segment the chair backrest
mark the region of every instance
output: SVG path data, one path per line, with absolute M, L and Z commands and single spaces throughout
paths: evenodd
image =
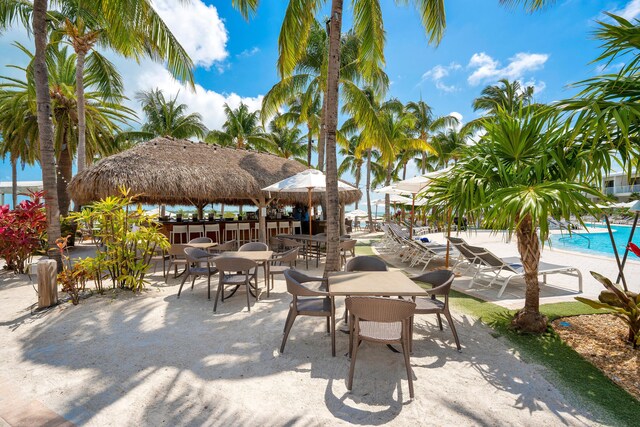
M 237 250 L 240 251 L 265 251 L 269 250 L 267 244 L 260 242 L 251 242 L 243 245 Z
M 266 227 L 268 229 L 277 229 L 277 222 L 273 222 L 273 221 L 271 222 L 267 222 Z
M 356 256 L 347 262 L 345 269 L 345 271 L 349 272 L 364 271 L 388 271 L 386 263 L 380 259 L 376 257 L 372 256 Z
M 274 250 L 279 249 L 282 245 L 283 247 L 283 242 L 281 238 L 273 236 L 272 235 L 269 239 L 269 245 L 273 251 Z
M 238 226 L 239 230 L 244 230 L 242 231 L 250 230 L 251 227 L 249 226 L 252 224 L 248 223 L 246 223 L 242 222 L 244 223 L 239 223 Z
M 218 270 L 223 273 L 226 272 L 245 272 L 253 269 L 257 267 L 257 262 L 244 258 L 238 257 L 234 257 L 220 256 L 220 257 L 213 259 Z
M 476 253 L 477 257 L 481 259 L 484 264 L 491 267 L 500 267 L 511 270 L 511 271 L 516 272 L 509 264 L 505 262 L 500 258 L 483 248 L 480 248 L 485 252 Z
M 357 243 L 357 240 L 345 240 L 347 241 L 342 241 L 339 243 L 339 247 L 341 250 L 350 251 L 354 249 Z
M 175 234 L 182 234 L 182 233 L 186 234 L 187 232 L 187 226 L 185 225 L 174 225 L 172 229 L 172 232 Z
M 433 295 L 448 295 L 452 284 L 455 278 L 455 274 L 449 270 L 437 270 L 425 273 L 416 277 L 412 278 L 412 280 L 430 284 L 434 287 L 429 292 Z
M 220 252 L 225 251 L 230 251 L 235 250 L 236 243 L 235 239 L 212 247 L 211 250 Z
M 323 279 L 305 275 L 299 271 L 291 269 L 288 269 L 283 272 L 287 286 L 287 291 L 294 296 L 328 296 L 328 292 L 319 291 L 310 289 L 303 285 L 302 284 L 306 282 L 323 281 Z
M 192 239 L 187 243 L 213 243 L 213 241 L 211 238 L 207 237 L 199 237 L 197 238 Z
M 447 239 L 454 245 L 456 245 L 467 244 L 465 240 L 461 238 L 452 236 L 448 236 Z
M 191 262 L 202 262 L 204 257 L 204 259 L 211 258 L 211 254 L 206 251 L 199 248 L 187 247 L 184 248 L 184 252 L 188 261 Z
M 167 252 L 169 256 L 174 257 L 185 257 L 185 254 L 184 249 L 188 247 L 187 245 L 183 244 L 172 244 L 168 250 Z
M 416 304 L 407 300 L 394 299 L 377 297 L 347 297 L 345 301 L 347 309 L 356 317 L 364 319 L 368 321 L 382 322 L 386 323 L 403 321 L 411 317 L 415 313 Z
M 218 224 L 207 224 L 203 227 L 205 227 L 205 232 L 219 232 L 220 230 L 220 225 Z
M 287 251 L 283 253 L 278 257 L 271 260 L 273 262 L 287 263 L 291 263 L 297 260 L 298 252 L 298 248 L 294 248 L 292 249 Z
M 286 248 L 293 248 L 293 247 L 297 248 L 303 246 L 302 243 L 299 242 L 293 239 L 287 238 L 281 238 L 282 245 Z

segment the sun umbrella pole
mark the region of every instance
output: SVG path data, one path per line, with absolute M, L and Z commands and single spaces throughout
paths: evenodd
M 311 188 L 308 188 L 308 203 L 309 223 L 309 235 L 312 236 L 312 222 L 313 218 L 312 209 L 312 203 Z
M 411 240 L 413 237 L 413 232 L 414 220 L 415 200 L 415 193 L 412 193 L 412 204 L 411 219 L 409 236 Z

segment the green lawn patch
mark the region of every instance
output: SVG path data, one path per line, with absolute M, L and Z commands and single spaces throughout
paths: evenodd
M 509 327 L 511 318 L 515 311 L 482 301 L 462 293 L 451 291 L 451 306 L 457 310 L 472 315 L 493 328 L 498 336 L 505 337 L 520 354 L 523 360 L 533 362 L 548 368 L 552 378 L 548 378 L 566 392 L 571 393 L 580 401 L 586 404 L 594 415 L 600 417 L 597 421 L 606 423 L 612 422 L 616 425 L 637 426 L 640 413 L 640 402 L 613 382 L 599 370 L 562 341 L 550 327 L 546 333 L 538 336 L 517 333 Z M 561 317 L 585 314 L 604 313 L 604 310 L 596 310 L 577 301 L 541 305 L 541 312 L 548 316 L 550 321 Z

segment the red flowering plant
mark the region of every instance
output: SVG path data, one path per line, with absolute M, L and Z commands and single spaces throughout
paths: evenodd
M 7 205 L 0 206 L 0 258 L 4 259 L 6 264 L 5 268 L 21 273 L 25 272 L 25 263 L 33 254 L 43 250 L 44 246 L 44 238 L 47 224 L 43 201 L 43 192 L 30 193 L 31 199 L 23 201 L 11 211 Z

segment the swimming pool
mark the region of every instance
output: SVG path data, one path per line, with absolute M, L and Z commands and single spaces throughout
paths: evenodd
M 599 255 L 614 256 L 610 238 L 605 225 L 599 224 L 588 224 L 589 232 L 582 230 L 573 231 L 570 237 L 566 231 L 563 235 L 557 234 L 551 235 L 551 247 L 555 248 Z M 618 252 L 622 258 L 631 230 L 631 226 L 620 225 L 612 224 L 612 229 Z M 640 228 L 634 232 L 633 242 L 640 246 Z M 630 253 L 629 258 L 631 260 L 639 258 Z

